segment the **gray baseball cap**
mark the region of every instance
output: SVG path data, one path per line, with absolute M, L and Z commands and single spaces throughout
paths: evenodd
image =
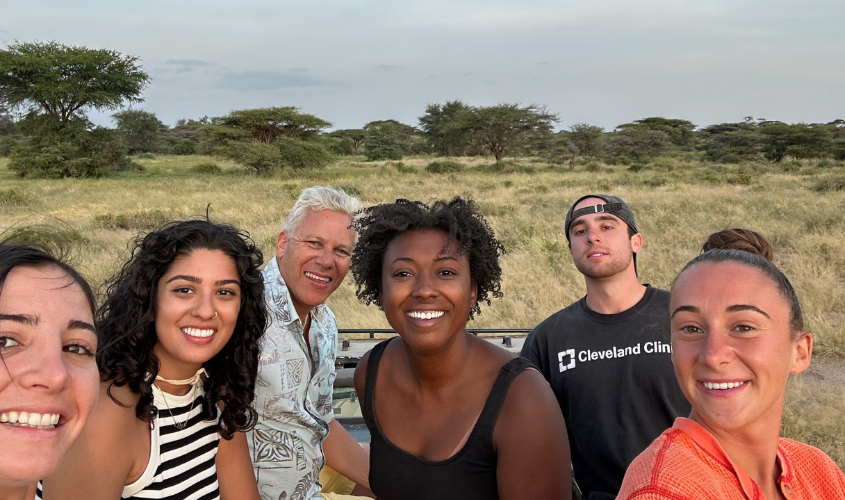
M 565 234 L 567 241 L 571 241 L 569 231 L 573 221 L 582 216 L 594 213 L 608 213 L 617 217 L 626 223 L 635 233 L 639 232 L 636 226 L 635 218 L 633 213 L 629 206 L 620 197 L 604 194 L 590 194 L 581 197 L 574 202 L 567 213 L 565 221 Z M 599 198 L 606 203 L 592 206 L 583 207 L 577 210 L 573 210 L 583 200 L 589 198 Z

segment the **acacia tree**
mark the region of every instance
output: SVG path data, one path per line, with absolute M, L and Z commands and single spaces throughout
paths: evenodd
M 227 115 L 212 120 L 214 126 L 209 130 L 221 140 L 232 139 L 239 140 L 248 137 L 265 144 L 271 144 L 280 136 L 301 140 L 308 140 L 313 138 L 323 130 L 331 126 L 331 123 L 310 114 L 300 112 L 299 108 L 288 106 L 250 109 L 233 111 Z
M 56 42 L 21 42 L 9 45 L 6 50 L 0 50 L 0 101 L 13 109 L 23 108 L 32 113 L 50 115 L 63 124 L 79 118 L 89 109 L 117 109 L 126 102 L 142 102 L 141 93 L 149 82 L 149 76 L 140 69 L 138 57 L 124 55 L 112 50 L 61 45 Z
M 233 111 L 225 116 L 212 119 L 212 124 L 202 129 L 209 139 L 208 153 L 229 158 L 239 163 L 255 169 L 258 173 L 263 174 L 288 167 L 293 169 L 310 168 L 321 168 L 332 161 L 332 155 L 316 141 L 320 131 L 331 126 L 330 122 L 321 119 L 313 115 L 302 113 L 296 107 L 273 107 Z
M 577 123 L 570 127 L 569 139 L 577 151 L 577 154 L 591 157 L 599 155 L 601 151 L 601 141 L 604 130 L 602 127 L 590 125 L 585 123 Z
M 125 143 L 130 154 L 155 151 L 162 129 L 166 128 L 162 122 L 158 119 L 154 113 L 141 110 L 127 109 L 114 114 L 112 116 L 118 130 L 123 133 Z
M 334 131 L 326 135 L 330 137 L 341 139 L 341 140 L 348 139 L 350 142 L 352 152 L 358 152 L 365 141 L 367 135 L 367 131 L 363 129 L 343 129 Z
M 460 126 L 459 116 L 472 108 L 459 100 L 438 104 L 431 104 L 427 105 L 424 116 L 419 117 L 419 123 L 427 141 L 437 154 L 444 156 L 459 156 L 469 154 L 470 140 L 467 130 Z
M 481 148 L 493 154 L 498 164 L 506 154 L 510 154 L 527 145 L 532 138 L 542 134 L 548 134 L 558 119 L 557 115 L 550 113 L 543 107 L 535 105 L 523 106 L 515 104 L 502 104 L 486 107 L 474 107 L 464 111 L 458 115 L 459 125 L 470 133 L 473 141 Z

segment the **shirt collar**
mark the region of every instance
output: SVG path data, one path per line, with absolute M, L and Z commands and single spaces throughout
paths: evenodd
M 672 428 L 682 431 L 687 435 L 698 445 L 735 474 L 739 481 L 744 494 L 749 499 L 754 499 L 755 484 L 748 474 L 735 464 L 728 456 L 716 438 L 700 424 L 688 418 L 677 417 Z M 778 444 L 777 459 L 781 469 L 781 475 L 777 482 L 785 484 L 791 480 L 791 471 L 787 458 Z

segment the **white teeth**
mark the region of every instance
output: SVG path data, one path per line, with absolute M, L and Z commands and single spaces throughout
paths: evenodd
M 408 313 L 409 317 L 417 319 L 432 319 L 441 317 L 446 312 L 442 311 L 413 311 Z
M 740 386 L 744 384 L 745 382 L 716 383 L 704 382 L 703 381 L 703 385 L 708 389 L 715 390 L 723 390 L 735 388 Z
M 10 412 L 0 414 L 0 423 L 19 426 L 25 426 L 40 429 L 47 429 L 52 428 L 59 422 L 60 414 L 39 414 L 26 412 L 8 411 Z
M 214 329 L 208 329 L 186 328 L 182 328 L 182 332 L 189 336 L 196 337 L 204 338 L 212 336 L 214 333 Z
M 307 277 L 328 283 L 331 279 L 327 277 L 321 277 L 316 275 L 309 272 L 304 272 Z

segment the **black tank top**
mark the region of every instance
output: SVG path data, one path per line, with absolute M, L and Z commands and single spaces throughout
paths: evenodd
M 443 461 L 431 461 L 420 458 L 401 450 L 387 440 L 378 425 L 375 413 L 375 387 L 379 362 L 388 340 L 375 346 L 370 355 L 367 368 L 363 415 L 371 435 L 369 477 L 371 490 L 381 500 L 438 500 L 442 499 L 481 500 L 497 500 L 498 496 L 496 471 L 497 465 L 497 455 L 493 445 L 493 431 L 499 411 L 512 381 L 522 371 L 532 364 L 524 358 L 516 357 L 502 367 L 477 421 L 464 446 L 452 456 Z

